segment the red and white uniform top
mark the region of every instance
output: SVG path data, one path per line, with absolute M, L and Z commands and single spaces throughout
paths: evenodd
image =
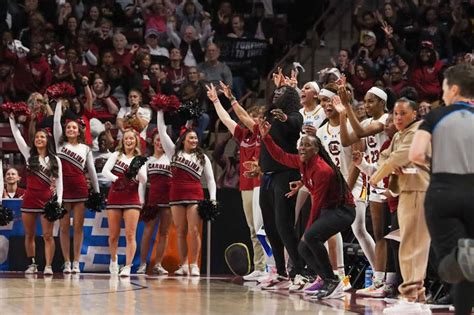
M 150 184 L 147 202 L 147 204 L 154 205 L 163 206 L 168 206 L 169 202 L 169 191 L 172 178 L 172 174 L 171 170 L 170 159 L 164 154 L 158 158 L 154 156 L 150 156 L 146 164 L 147 177 Z M 146 188 L 146 184 L 140 183 L 140 189 L 141 199 L 144 200 L 145 192 Z
M 253 161 L 255 156 L 256 156 L 258 160 L 258 153 L 261 143 L 261 139 L 257 124 L 255 124 L 253 130 L 249 130 L 238 125 L 235 126 L 234 134 L 234 138 L 238 141 L 239 145 L 240 154 L 239 169 L 240 173 L 239 176 L 239 188 L 241 191 L 246 190 L 253 190 L 254 187 L 259 187 L 260 183 L 258 179 L 252 178 L 248 178 L 244 176 L 245 168 L 243 164 L 248 161 Z
M 384 143 L 389 139 L 387 135 L 382 131 L 375 135 L 366 137 L 365 142 L 366 146 L 365 157 L 369 165 L 370 164 L 376 164 L 380 158 L 381 148 Z M 361 122 L 361 126 L 365 128 L 369 125 L 375 122 L 378 122 L 385 125 L 388 115 L 389 114 L 385 113 L 378 119 L 368 118 Z M 382 194 L 385 189 L 383 182 L 384 181 L 380 181 L 374 191 L 370 191 L 373 193 Z
M 57 198 L 58 203 L 62 204 L 63 192 L 62 168 L 60 159 L 56 156 L 53 157 L 56 158 L 58 166 L 58 174 L 57 178 L 53 178 L 50 174 L 51 165 L 49 156 L 43 157 L 39 156 L 40 170 L 29 170 L 26 181 L 26 190 L 46 191 L 50 195 L 50 188 L 54 180 Z M 9 119 L 12 132 L 19 149 L 23 156 L 28 167 L 28 161 L 30 157 L 30 147 L 26 143 L 14 119 Z
M 200 185 L 201 178 L 204 174 L 208 188 L 211 201 L 216 199 L 216 185 L 210 159 L 204 154 L 204 166 L 199 160 L 195 153 L 187 153 L 183 151 L 178 151 L 175 155 L 175 146 L 171 139 L 166 132 L 166 126 L 164 120 L 163 113 L 158 110 L 157 119 L 158 131 L 162 145 L 166 155 L 171 160 L 171 170 L 173 178 L 172 185 L 179 185 L 180 182 L 185 183 L 195 183 Z
M 140 206 L 144 201 L 141 194 L 139 194 L 139 183 L 146 184 L 147 180 L 146 168 L 146 164 L 142 165 L 134 179 L 126 179 L 128 183 L 126 190 L 117 190 L 118 194 L 111 194 L 116 191 L 117 179 L 124 179 L 126 173 L 134 157 L 128 157 L 124 154 L 120 154 L 119 152 L 113 152 L 102 169 L 102 175 L 107 179 L 113 182 L 110 190 L 109 191 L 108 208 L 114 208 L 113 205 L 127 205 Z
M 95 192 L 99 192 L 99 188 L 97 175 L 94 164 L 94 161 L 91 148 L 87 145 L 82 143 L 72 144 L 65 142 L 61 144 L 60 141 L 63 135 L 63 130 L 61 124 L 61 119 L 62 109 L 61 102 L 58 102 L 55 109 L 53 129 L 57 155 L 60 159 L 62 164 L 63 177 L 85 177 L 85 173 L 86 167 L 93 187 Z
M 381 151 L 381 147 L 388 139 L 387 135 L 383 131 L 373 136 L 369 136 L 365 138 L 366 142 L 366 155 L 368 155 L 369 163 L 376 163 L 379 159 Z M 375 122 L 379 122 L 384 125 L 385 125 L 388 115 L 387 113 L 384 113 L 379 119 L 375 120 L 372 118 L 367 118 L 361 122 L 361 126 L 365 128 L 369 125 Z

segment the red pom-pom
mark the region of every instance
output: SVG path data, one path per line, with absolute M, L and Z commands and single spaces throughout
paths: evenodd
M 158 111 L 160 110 L 165 112 L 168 111 L 175 111 L 179 108 L 180 104 L 179 99 L 174 95 L 166 96 L 168 95 L 161 94 L 157 94 L 151 99 L 150 106 L 151 106 L 153 110 Z
M 29 117 L 31 113 L 29 108 L 27 104 L 23 102 L 15 103 L 9 102 L 1 104 L 0 107 L 0 112 L 4 112 L 8 114 L 9 116 L 12 112 L 15 118 L 17 118 L 20 116 L 25 116 Z
M 168 104 L 168 108 L 171 110 L 178 110 L 178 109 L 180 106 L 180 102 L 177 96 L 175 95 L 170 95 L 169 97 Z
M 53 99 L 65 98 L 74 96 L 76 93 L 76 91 L 74 87 L 68 83 L 64 82 L 62 82 L 49 86 L 46 91 L 48 98 Z

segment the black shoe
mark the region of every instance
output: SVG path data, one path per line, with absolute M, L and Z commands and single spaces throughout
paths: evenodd
M 344 286 L 342 281 L 333 279 L 328 279 L 330 280 L 324 280 L 324 282 L 323 286 L 319 292 L 316 296 L 317 299 L 337 299 L 342 298 L 345 296 L 344 291 Z

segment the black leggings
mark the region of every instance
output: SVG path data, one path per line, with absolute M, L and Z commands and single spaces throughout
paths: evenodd
M 304 267 L 303 262 L 299 255 L 297 250 L 298 240 L 294 228 L 294 213 L 296 197 L 286 198 L 285 194 L 289 192 L 289 182 L 299 180 L 301 175 L 295 169 L 263 176 L 260 188 L 260 196 L 259 201 L 262 213 L 265 231 L 271 245 L 274 258 L 278 274 L 283 276 L 287 276 L 284 254 L 285 247 L 293 263 L 294 273 L 301 273 Z
M 327 251 L 324 244 L 329 238 L 338 233 L 349 229 L 355 218 L 355 209 L 351 206 L 343 206 L 335 209 L 323 209 L 318 219 L 315 220 L 309 229 L 307 229 L 298 247 L 298 251 L 308 265 L 324 280 L 337 279 L 337 275 L 334 275 Z
M 474 204 L 471 197 L 474 196 L 474 187 L 472 182 L 465 180 L 460 177 L 452 180 L 437 181 L 432 179 L 425 198 L 425 209 L 427 225 L 429 230 L 432 241 L 432 246 L 439 261 L 451 254 L 453 248 L 457 247 L 457 241 L 462 238 L 474 238 Z M 464 281 L 452 285 L 452 293 L 456 314 L 470 314 L 471 310 L 474 305 L 474 282 Z

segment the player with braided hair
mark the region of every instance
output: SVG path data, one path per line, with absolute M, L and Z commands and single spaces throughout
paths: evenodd
M 312 206 L 305 232 L 298 246 L 298 252 L 308 265 L 319 275 L 323 283 L 315 297 L 323 299 L 343 297 L 344 284 L 333 272 L 327 251 L 324 244 L 330 237 L 350 227 L 355 218 L 354 199 L 339 168 L 335 165 L 319 139 L 313 136 L 306 136 L 302 138 L 298 147 L 298 154 L 290 154 L 283 151 L 273 140 L 269 133 L 270 126 L 269 122 L 263 122 L 260 126 L 261 135 L 269 153 L 276 161 L 290 168 L 299 170 L 302 175 L 302 181 L 309 190 L 312 198 Z

